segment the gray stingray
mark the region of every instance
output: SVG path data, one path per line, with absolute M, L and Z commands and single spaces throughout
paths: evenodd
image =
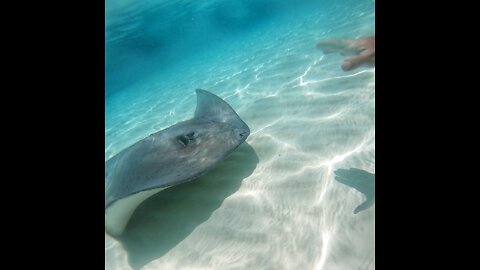
M 365 201 L 354 209 L 354 214 L 367 209 L 373 205 L 375 201 L 375 174 L 370 173 L 366 171 L 354 168 L 348 170 L 344 169 L 339 169 L 334 172 L 336 180 L 341 183 L 349 186 L 354 188 L 360 192 L 366 197 Z
M 165 188 L 192 180 L 209 171 L 215 167 L 247 139 L 250 133 L 249 127 L 243 122 L 237 114 L 225 101 L 213 94 L 204 90 L 197 89 L 197 107 L 193 118 L 176 124 L 158 132 L 154 133 L 125 149 L 107 161 L 105 165 L 105 226 L 106 232 L 112 235 L 121 235 L 136 207 L 149 197 Z

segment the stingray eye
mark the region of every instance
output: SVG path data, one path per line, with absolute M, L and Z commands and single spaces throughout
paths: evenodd
M 177 137 L 177 142 L 179 142 L 182 146 L 186 147 L 188 144 L 190 140 L 184 135 L 181 135 Z
M 193 132 L 189 132 L 189 133 L 181 135 L 176 138 L 179 143 L 183 146 L 186 147 L 190 142 L 195 140 L 194 135 L 196 134 Z

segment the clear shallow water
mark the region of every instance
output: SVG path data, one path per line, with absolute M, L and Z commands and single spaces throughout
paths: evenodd
M 351 211 L 363 201 L 362 194 L 333 180 L 333 169 L 354 167 L 375 173 L 375 68 L 361 68 L 348 72 L 339 69 L 343 57 L 335 54 L 325 55 L 315 48 L 315 42 L 321 38 L 340 37 L 356 37 L 374 34 L 374 1 L 149 1 L 118 1 L 106 1 L 106 81 L 105 160 L 132 144 L 152 133 L 192 117 L 196 104 L 195 88 L 202 88 L 214 93 L 227 101 L 250 127 L 251 133 L 247 141 L 214 171 L 190 183 L 166 190 L 149 199 L 137 210 L 120 241 L 105 235 L 105 269 L 254 269 L 374 269 L 374 228 L 375 206 L 356 215 Z

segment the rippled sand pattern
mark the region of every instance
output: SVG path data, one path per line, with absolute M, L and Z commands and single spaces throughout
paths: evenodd
M 216 58 L 214 53 L 205 53 L 178 70 L 181 76 L 151 78 L 116 94 L 107 100 L 105 160 L 147 135 L 192 117 L 196 103 L 195 88 L 204 88 L 224 98 L 250 127 L 251 133 L 246 142 L 216 170 L 196 181 L 166 190 L 148 200 L 137 210 L 120 241 L 105 236 L 105 269 L 313 269 L 374 269 L 375 206 L 354 216 L 353 209 L 364 200 L 360 193 L 335 181 L 332 172 L 337 168 L 358 168 L 375 173 L 375 68 L 362 68 L 349 72 L 340 70 L 341 55 L 324 55 L 315 48 L 315 41 L 335 30 L 345 36 L 359 36 L 372 27 L 372 13 L 359 13 L 344 20 L 339 13 L 337 21 L 321 27 L 322 13 L 314 14 L 279 31 L 276 39 L 263 38 L 260 32 L 254 44 L 250 39 L 231 48 L 238 53 Z M 246 44 L 251 44 L 246 50 L 239 49 Z

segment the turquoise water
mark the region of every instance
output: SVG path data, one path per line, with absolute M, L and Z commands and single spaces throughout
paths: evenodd
M 105 160 L 150 134 L 192 117 L 196 104 L 195 88 L 206 89 L 227 101 L 250 127 L 251 133 L 245 143 L 214 171 L 190 183 L 163 191 L 149 199 L 136 210 L 124 235 L 117 240 L 105 234 L 105 269 L 374 269 L 375 206 L 354 215 L 352 210 L 364 200 L 359 192 L 335 181 L 332 174 L 335 169 L 355 167 L 375 173 L 375 68 L 362 67 L 345 73 L 340 67 L 343 56 L 336 54 L 325 55 L 315 47 L 316 41 L 323 38 L 343 37 L 352 38 L 375 34 L 375 1 L 228 0 L 184 1 L 160 1 L 106 0 L 106 37 Z

